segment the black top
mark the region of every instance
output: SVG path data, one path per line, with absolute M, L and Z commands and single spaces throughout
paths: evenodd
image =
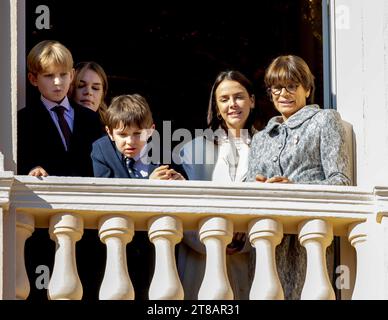
M 93 142 L 103 135 L 98 114 L 90 109 L 80 106 L 71 101 L 70 104 L 74 110 L 74 116 L 73 131 L 69 150 L 67 152 L 64 146 L 59 132 L 48 111 L 40 99 L 30 105 L 18 111 L 18 174 L 23 175 L 27 175 L 33 167 L 40 166 L 46 170 L 49 175 L 54 176 L 93 176 L 92 162 L 90 156 Z

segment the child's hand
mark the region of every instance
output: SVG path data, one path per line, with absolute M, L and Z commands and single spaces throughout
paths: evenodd
M 185 180 L 185 178 L 179 173 L 173 169 L 169 169 L 169 165 L 162 165 L 154 170 L 151 174 L 149 178 L 149 179 L 168 180 Z
M 48 176 L 48 174 L 42 167 L 38 166 L 38 167 L 33 168 L 29 173 L 28 175 L 30 176 L 34 176 L 38 177 L 42 176 L 44 177 Z
M 173 169 L 169 169 L 170 173 L 169 173 L 171 177 L 170 178 L 169 180 L 187 180 L 182 176 L 183 175 Z
M 161 166 L 160 166 L 153 171 L 149 177 L 149 179 L 167 180 L 169 180 L 170 176 L 168 175 L 169 167 L 168 165 L 163 165 Z

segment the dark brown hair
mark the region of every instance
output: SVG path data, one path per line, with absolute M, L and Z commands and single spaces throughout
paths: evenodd
M 314 82 L 314 76 L 310 70 L 306 62 L 301 58 L 297 56 L 293 55 L 285 55 L 277 57 L 273 60 L 266 70 L 264 79 L 265 85 L 267 89 L 274 85 L 279 85 L 286 86 L 288 83 L 293 82 L 301 84 L 306 91 L 310 90 L 309 100 L 312 104 L 314 100 L 315 85 Z
M 219 73 L 212 87 L 209 101 L 207 119 L 208 127 L 214 131 L 220 128 L 226 131 L 228 130 L 227 126 L 224 120 L 217 117 L 218 111 L 217 103 L 215 93 L 218 87 L 222 81 L 227 80 L 235 81 L 237 82 L 246 89 L 250 97 L 254 97 L 253 86 L 250 80 L 244 76 L 241 72 L 233 70 L 228 71 L 224 71 Z M 245 129 L 248 129 L 250 136 L 253 136 L 256 130 L 254 126 L 255 114 L 256 116 L 255 108 L 253 108 L 249 115 L 247 120 L 244 126 Z
M 130 95 L 121 95 L 113 98 L 111 103 L 109 107 L 106 112 L 105 118 L 105 122 L 110 132 L 122 125 L 125 127 L 136 126 L 140 129 L 148 129 L 152 127 L 153 121 L 152 114 L 148 104 L 145 98 L 138 94 L 134 94 Z

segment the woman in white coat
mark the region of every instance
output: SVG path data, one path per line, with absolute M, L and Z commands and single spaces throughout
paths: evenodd
M 201 180 L 225 182 L 240 182 L 246 179 L 248 168 L 248 157 L 251 138 L 256 131 L 253 125 L 255 118 L 255 99 L 251 82 L 242 74 L 237 71 L 224 71 L 219 74 L 216 79 L 211 91 L 207 118 L 208 122 L 208 128 L 203 136 L 198 137 L 184 145 L 180 153 L 183 166 L 190 180 Z M 197 231 L 187 231 L 178 250 L 178 268 L 185 292 L 185 299 L 197 299 L 204 274 L 206 258 L 204 245 L 200 242 Z M 244 233 L 236 233 L 231 244 L 227 247 L 227 269 L 229 278 L 234 294 L 234 299 L 248 299 L 252 275 L 249 269 L 250 250 L 251 246 Z

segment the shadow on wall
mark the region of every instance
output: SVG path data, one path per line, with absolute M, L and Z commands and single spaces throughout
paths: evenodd
M 4 171 L 4 156 L 0 151 L 0 171 Z
M 352 124 L 346 121 L 342 120 L 343 125 L 344 125 L 346 137 L 346 142 L 350 156 L 349 159 L 350 159 L 351 177 L 352 185 L 357 185 L 356 164 L 356 137 L 353 128 Z

